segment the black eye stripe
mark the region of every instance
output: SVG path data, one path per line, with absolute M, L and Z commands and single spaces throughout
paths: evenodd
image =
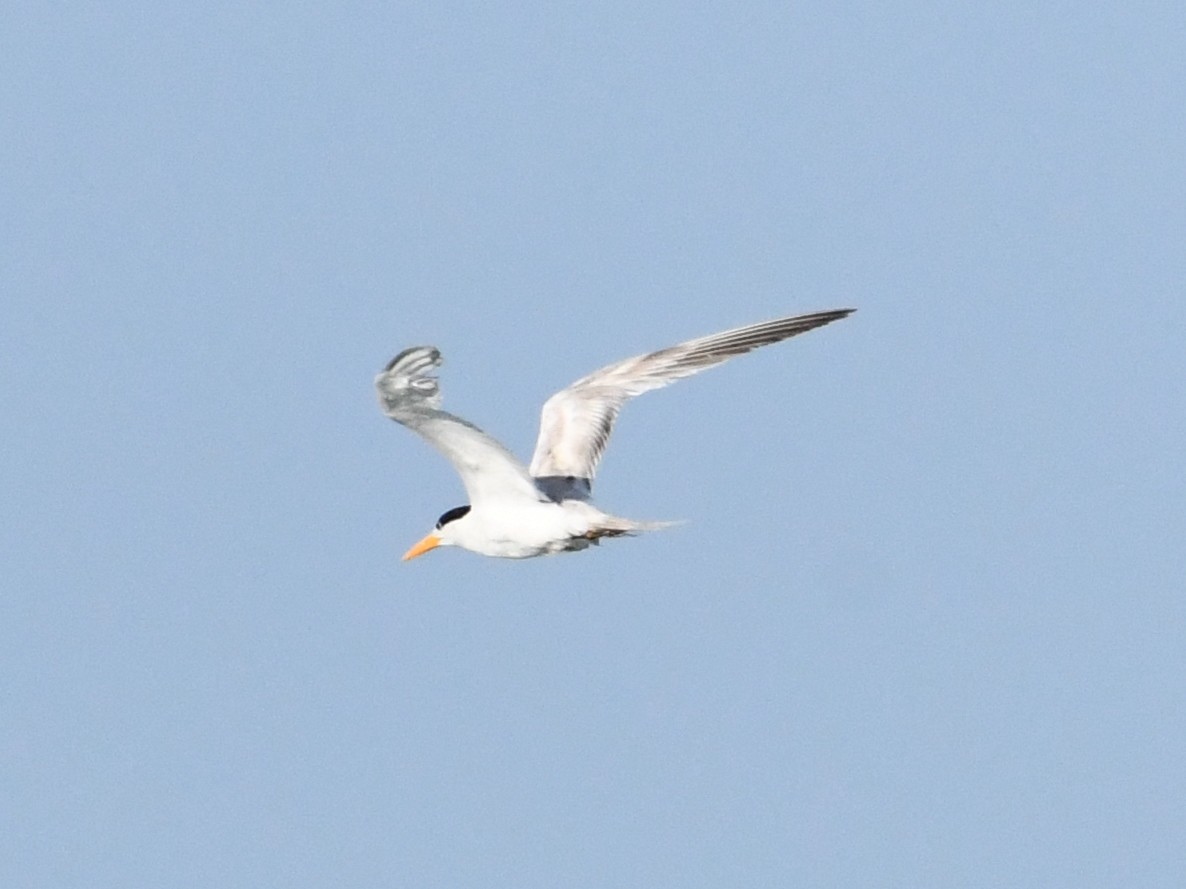
M 467 514 L 471 508 L 468 504 L 450 509 L 441 516 L 436 525 L 438 530 L 448 523 L 461 518 Z

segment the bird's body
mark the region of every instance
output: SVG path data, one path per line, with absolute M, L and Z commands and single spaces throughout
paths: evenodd
M 585 549 L 605 537 L 632 534 L 661 527 L 664 523 L 637 522 L 609 515 L 587 502 L 573 499 L 558 501 L 548 499 L 526 500 L 513 499 L 500 502 L 497 509 L 472 510 L 462 518 L 446 524 L 451 530 L 451 543 L 486 556 L 518 559 Z
M 854 310 L 844 309 L 779 319 L 723 332 L 613 364 L 583 378 L 549 398 L 542 411 L 540 433 L 530 468 L 524 467 L 505 447 L 469 422 L 442 410 L 439 382 L 432 373 L 443 361 L 435 347 L 413 347 L 398 354 L 375 380 L 382 408 L 389 417 L 421 435 L 454 464 L 470 497 L 470 505 L 446 511 L 434 529 L 405 555 L 406 560 L 441 545 L 454 545 L 492 557 L 523 558 L 584 549 L 606 537 L 630 535 L 667 526 L 672 523 L 634 521 L 605 513 L 591 503 L 592 480 L 618 413 L 627 400 L 751 350 L 843 318 Z

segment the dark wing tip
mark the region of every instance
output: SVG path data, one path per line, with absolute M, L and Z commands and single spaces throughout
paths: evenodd
M 827 310 L 776 320 L 765 325 L 756 325 L 758 330 L 769 329 L 773 332 L 780 331 L 790 335 L 814 329 L 844 318 L 855 312 L 856 308 L 844 308 L 840 309 Z
M 847 317 L 855 312 L 857 308 L 844 308 L 840 309 L 832 310 L 817 313 L 818 320 L 814 326 L 822 326 Z
M 439 362 L 441 357 L 440 352 L 436 347 L 426 346 L 414 346 L 405 349 L 399 353 L 388 362 L 384 369 L 384 372 L 389 372 L 406 358 L 414 353 L 421 352 L 428 352 L 428 362 L 434 364 Z
M 682 353 L 688 358 L 703 358 L 721 360 L 748 352 L 759 347 L 779 342 L 794 336 L 810 331 L 846 317 L 855 311 L 852 307 L 785 317 L 736 328 L 690 341 L 653 354 L 659 356 L 665 353 Z
M 858 310 L 855 308 L 841 308 L 843 309 L 826 310 L 797 317 L 804 322 L 815 321 L 819 324 L 827 323 L 844 318 Z M 786 320 L 796 320 L 792 318 Z

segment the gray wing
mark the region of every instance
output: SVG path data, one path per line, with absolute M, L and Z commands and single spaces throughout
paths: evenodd
M 620 409 L 632 397 L 662 387 L 764 345 L 769 345 L 845 317 L 856 310 L 841 309 L 773 320 L 703 337 L 607 366 L 583 378 L 550 397 L 543 407 L 539 436 L 529 471 L 545 488 L 569 489 L 570 496 L 587 499 L 595 472 L 607 444 Z
M 460 476 L 471 502 L 475 506 L 484 501 L 528 498 L 539 501 L 542 497 L 523 465 L 501 444 L 468 421 L 440 409 L 441 397 L 438 378 L 432 373 L 443 363 L 439 349 L 424 346 L 406 349 L 393 359 L 375 381 L 381 407 L 387 416 L 417 433 L 448 458 Z

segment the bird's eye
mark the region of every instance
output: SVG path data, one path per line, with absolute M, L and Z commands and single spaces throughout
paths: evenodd
M 468 504 L 450 509 L 441 516 L 436 525 L 436 529 L 440 530 L 443 526 L 464 516 L 472 509 Z

